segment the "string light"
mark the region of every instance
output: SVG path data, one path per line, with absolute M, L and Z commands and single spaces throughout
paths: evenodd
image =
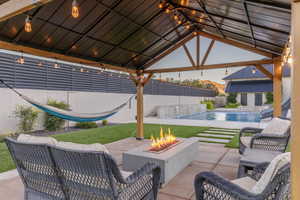
M 158 6 L 161 10 L 164 6 L 163 2 L 161 0 Z
M 38 64 L 39 67 L 42 67 L 43 65 L 42 61 L 41 63 L 40 61 Z
M 21 56 L 17 59 L 17 63 L 22 64 L 26 63 L 25 62 L 25 60 L 23 56 L 23 52 L 21 50 Z
M 179 18 L 177 14 L 174 14 L 173 18 L 175 18 L 173 19 L 177 21 Z
M 187 30 L 190 29 L 190 25 L 188 23 L 185 27 Z
M 293 62 L 292 56 L 289 56 L 287 60 L 288 63 L 290 64 L 294 63 Z
M 252 69 L 252 74 L 255 74 L 256 72 L 256 68 L 254 66 Z
M 226 75 L 228 75 L 228 69 L 226 67 L 225 74 Z
M 182 21 L 180 20 L 176 22 L 180 25 L 181 23 L 182 25 Z
M 165 11 L 168 15 L 171 11 L 169 8 L 166 8 Z
M 196 30 L 195 32 L 194 30 L 193 35 L 195 35 L 196 37 L 197 33 Z
M 31 19 L 28 15 L 25 20 L 24 30 L 27 32 L 31 32 L 32 30 Z
M 73 0 L 72 5 L 72 15 L 74 18 L 78 18 L 79 16 L 79 8 L 78 4 L 76 0 Z
M 57 63 L 57 59 L 55 58 L 54 68 L 56 69 L 60 68 L 59 64 Z
M 196 10 L 192 10 L 191 13 L 193 15 L 197 14 L 196 13 Z

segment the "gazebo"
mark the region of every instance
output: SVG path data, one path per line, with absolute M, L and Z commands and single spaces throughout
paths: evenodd
M 300 135 L 296 134 L 300 127 L 300 79 L 296 79 L 296 75 L 300 73 L 300 49 L 300 22 L 295 20 L 300 18 L 300 4 L 298 0 L 292 2 L 285 0 L 270 1 L 266 0 L 243 0 L 237 1 L 215 0 L 149 0 L 145 1 L 139 0 L 63 0 L 0 0 L 0 48 L 65 61 L 87 65 L 104 69 L 109 69 L 128 73 L 136 85 L 137 97 L 137 139 L 143 139 L 143 88 L 155 73 L 163 73 L 213 69 L 246 66 L 254 66 L 268 77 L 273 80 L 274 102 L 274 116 L 281 116 L 282 82 L 282 66 L 287 62 L 291 63 L 293 78 L 293 95 L 292 99 L 293 123 L 292 151 L 293 155 L 292 176 L 293 199 L 300 199 L 300 194 L 297 190 L 300 186 L 300 173 L 298 169 L 300 165 L 299 155 Z M 207 59 L 216 42 L 221 42 L 262 55 L 266 59 L 224 63 L 206 64 Z M 175 50 L 182 46 L 191 64 L 192 65 L 184 67 L 171 66 L 163 69 L 151 69 L 151 66 Z M 204 59 L 200 60 L 200 36 L 212 39 L 205 53 Z M 186 43 L 195 38 L 196 45 L 196 60 L 192 57 Z M 273 64 L 273 74 L 264 68 L 262 64 Z

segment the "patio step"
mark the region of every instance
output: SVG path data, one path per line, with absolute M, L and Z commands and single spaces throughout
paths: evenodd
M 206 137 L 209 138 L 207 137 L 215 138 L 230 139 L 231 139 L 235 136 L 224 135 L 216 134 L 211 134 L 202 133 L 198 134 L 198 136 L 202 137 Z
M 238 133 L 241 131 L 238 129 L 227 129 L 215 128 L 211 128 L 208 130 L 215 131 L 229 132 L 233 132 Z
M 226 132 L 216 131 L 206 130 L 208 131 L 204 131 L 201 133 L 214 134 L 225 135 L 229 135 L 233 136 L 237 134 L 236 132 Z
M 202 138 L 203 137 L 199 138 L 199 142 L 215 143 L 219 143 L 226 144 L 229 142 L 230 142 L 230 140 L 224 139 L 210 138 L 206 138 L 204 137 Z

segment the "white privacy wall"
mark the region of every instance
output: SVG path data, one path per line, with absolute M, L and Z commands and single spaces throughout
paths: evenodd
M 129 98 L 132 94 L 107 93 L 89 92 L 78 92 L 56 91 L 37 90 L 27 89 L 17 89 L 23 94 L 33 99 L 42 103 L 46 103 L 48 98 L 61 101 L 69 102 L 72 110 L 76 112 L 94 113 L 109 110 L 121 104 Z M 17 105 L 30 105 L 10 90 L 5 88 L 0 88 L 1 99 L 0 102 L 0 134 L 3 134 L 16 131 L 18 122 L 13 113 Z M 146 116 L 153 112 L 157 106 L 183 104 L 196 104 L 205 99 L 209 99 L 209 97 L 168 96 L 162 95 L 144 95 L 144 112 Z M 136 103 L 134 99 L 131 110 L 128 106 L 112 117 L 108 119 L 110 122 L 123 123 L 135 121 L 136 109 Z M 42 129 L 43 114 L 41 111 L 36 129 Z

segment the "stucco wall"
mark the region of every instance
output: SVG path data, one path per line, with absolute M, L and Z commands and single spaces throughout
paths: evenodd
M 100 112 L 111 109 L 127 100 L 132 94 L 108 93 L 84 92 L 49 91 L 42 90 L 18 89 L 20 92 L 25 95 L 32 98 L 37 101 L 42 103 L 46 103 L 48 99 L 52 99 L 69 102 L 73 111 L 85 113 L 91 113 Z M 17 124 L 18 122 L 13 113 L 17 105 L 21 104 L 24 105 L 30 105 L 10 90 L 4 88 L 0 88 L 1 99 L 0 110 L 0 133 L 6 133 L 17 130 Z M 188 104 L 197 104 L 201 101 L 210 98 L 204 97 L 175 96 L 157 95 L 144 95 L 144 108 L 145 116 L 149 115 L 157 106 L 165 105 Z M 130 110 L 128 106 L 108 120 L 111 122 L 127 122 L 135 120 L 136 110 L 136 105 L 134 100 Z M 43 113 L 41 113 L 39 119 L 39 126 L 35 127 L 35 129 L 42 129 L 42 119 Z

